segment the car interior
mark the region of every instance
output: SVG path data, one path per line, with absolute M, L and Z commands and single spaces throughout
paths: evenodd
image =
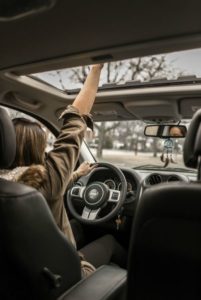
M 70 220 L 76 219 L 80 225 L 76 232 L 78 249 L 106 234 L 112 235 L 128 252 L 128 261 L 126 270 L 114 264 L 103 265 L 87 278 L 82 278 L 78 254 L 59 230 L 44 197 L 36 190 L 24 185 L 0 179 L 0 194 L 1 276 L 0 299 L 92 300 L 113 299 L 201 299 L 201 259 L 201 158 L 201 78 L 195 74 L 178 72 L 176 77 L 167 78 L 163 73 L 160 77 L 143 80 L 129 77 L 131 65 L 126 69 L 125 65 L 137 59 L 141 62 L 159 55 L 172 55 L 178 57 L 201 48 L 201 21 L 200 16 L 201 2 L 197 0 L 186 2 L 171 0 L 167 2 L 155 1 L 83 1 L 47 0 L 37 1 L 30 0 L 19 3 L 12 1 L 0 1 L 0 31 L 2 38 L 0 53 L 0 169 L 8 169 L 14 160 L 16 148 L 15 132 L 11 121 L 13 110 L 17 114 L 23 114 L 39 121 L 56 138 L 62 125 L 58 118 L 61 112 L 74 100 L 82 85 L 64 85 L 60 75 L 63 70 L 69 70 L 100 63 L 104 63 L 104 74 L 108 74 L 109 63 L 122 68 L 125 79 L 119 82 L 108 80 L 101 83 L 91 112 L 95 126 L 93 138 L 86 136 L 80 151 L 80 155 L 76 168 L 85 160 L 97 166 L 89 174 L 78 179 L 64 194 L 64 203 Z M 111 146 L 102 149 L 104 155 L 98 156 L 100 136 L 96 135 L 101 124 L 105 124 L 104 130 L 110 128 L 114 138 Z M 90 198 L 100 188 L 103 192 L 102 200 L 94 204 Z M 172 127 L 182 128 L 182 134 L 170 134 Z M 155 137 L 158 142 L 158 153 L 153 153 Z M 141 75 L 146 64 L 139 64 L 140 69 Z M 132 142 L 138 137 L 137 149 Z M 198 66 L 200 57 L 195 55 Z M 130 148 L 125 148 L 125 140 Z M 130 137 L 124 138 L 129 131 Z M 58 83 L 52 83 L 57 78 Z M 113 73 L 117 72 L 114 66 Z

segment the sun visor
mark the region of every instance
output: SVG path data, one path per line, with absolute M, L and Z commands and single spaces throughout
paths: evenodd
M 92 112 L 92 116 L 93 114 L 94 121 L 115 121 L 131 120 L 136 118 L 124 108 L 123 105 L 122 105 L 118 103 L 96 103 L 93 107 Z
M 201 98 L 197 98 L 191 99 L 193 98 L 190 98 L 186 99 L 182 99 L 180 102 L 180 108 L 181 114 L 183 118 L 192 118 L 192 117 L 197 110 L 201 109 Z
M 130 113 L 134 115 L 138 118 L 144 120 L 146 120 L 156 122 L 166 121 L 167 122 L 174 122 L 179 120 L 180 118 L 177 105 L 175 102 L 163 101 L 138 101 L 136 102 L 131 102 L 125 103 L 125 107 L 128 111 Z

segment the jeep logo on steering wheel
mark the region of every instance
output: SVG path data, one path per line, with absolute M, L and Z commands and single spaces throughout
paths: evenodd
M 99 194 L 99 193 L 96 189 L 92 189 L 89 193 L 89 197 L 94 200 L 96 199 Z

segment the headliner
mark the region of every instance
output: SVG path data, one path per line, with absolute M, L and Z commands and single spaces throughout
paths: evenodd
M 201 20 L 200 16 L 201 6 L 200 0 L 193 0 L 188 2 L 173 0 L 165 1 L 157 0 L 153 2 L 144 0 L 132 1 L 105 0 L 99 1 L 73 1 L 59 0 L 52 9 L 32 15 L 16 20 L 0 22 L 0 34 L 3 38 L 0 49 L 0 70 L 17 70 L 22 73 L 28 73 L 57 68 L 88 64 L 101 61 L 116 60 L 120 59 L 198 47 L 201 47 Z

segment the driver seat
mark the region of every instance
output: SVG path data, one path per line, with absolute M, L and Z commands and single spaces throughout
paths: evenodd
M 193 116 L 186 138 L 184 148 L 184 162 L 187 167 L 198 169 L 198 180 L 189 183 L 179 182 L 171 182 L 156 185 L 145 190 L 137 206 L 131 239 L 128 269 L 128 282 L 127 299 L 145 300 L 146 299 L 154 300 L 193 299 L 201 299 L 201 181 L 201 109 Z
M 88 300 L 92 296 L 94 300 L 119 298 L 124 290 L 126 279 L 126 271 L 122 269 L 112 266 L 104 266 L 100 268 L 89 277 L 81 281 L 81 270 L 79 257 L 73 246 L 69 244 L 65 237 L 58 228 L 53 218 L 50 210 L 45 200 L 42 195 L 34 189 L 24 185 L 0 179 L 0 238 L 1 242 L 0 249 L 0 278 L 1 282 L 0 287 L 0 299 L 19 300 L 23 299 L 36 300 L 51 300 L 59 298 L 64 299 Z M 14 128 L 6 110 L 0 107 L 0 169 L 8 169 L 15 157 L 16 142 Z

